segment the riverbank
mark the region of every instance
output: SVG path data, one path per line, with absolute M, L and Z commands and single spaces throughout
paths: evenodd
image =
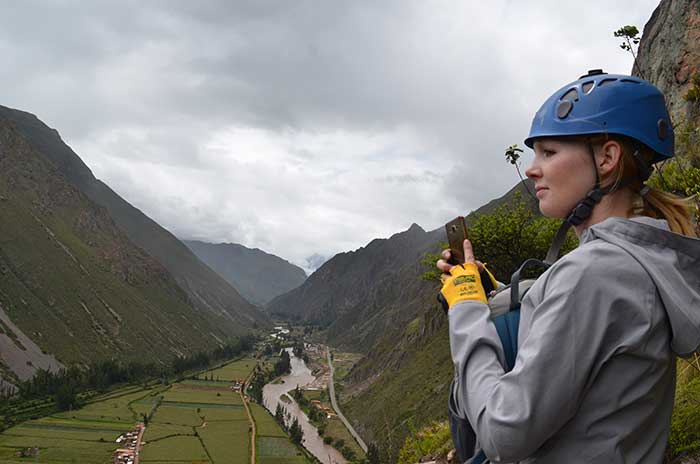
M 285 424 L 289 427 L 296 418 L 303 433 L 304 438 L 302 444 L 310 452 L 321 462 L 325 464 L 345 464 L 349 462 L 335 448 L 324 442 L 322 437 L 318 433 L 318 428 L 312 422 L 296 401 L 288 402 L 282 401 L 283 397 L 293 390 L 314 384 L 317 378 L 307 366 L 304 360 L 293 355 L 291 348 L 287 348 L 290 355 L 291 372 L 287 375 L 280 377 L 281 383 L 272 382 L 267 384 L 263 387 L 263 401 L 266 408 L 274 415 L 279 404 L 286 409 Z

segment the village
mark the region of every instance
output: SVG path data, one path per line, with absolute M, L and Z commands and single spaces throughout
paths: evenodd
M 139 452 L 145 427 L 144 423 L 138 423 L 133 431 L 120 435 L 115 441 L 120 447 L 114 453 L 113 460 L 113 464 L 138 464 L 139 460 Z

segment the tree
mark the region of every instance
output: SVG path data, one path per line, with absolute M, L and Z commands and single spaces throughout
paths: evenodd
M 367 464 L 380 464 L 379 450 L 376 444 L 373 442 L 368 445 L 366 457 Z
M 64 411 L 75 409 L 78 407 L 78 403 L 75 391 L 72 385 L 66 384 L 62 384 L 59 388 L 56 394 L 56 405 L 59 410 Z
M 298 358 L 302 358 L 302 356 L 304 352 L 304 346 L 303 341 L 298 341 L 293 348 L 293 354 Z
M 637 64 L 637 56 L 636 51 L 641 39 L 638 37 L 639 31 L 635 25 L 628 25 L 620 28 L 614 32 L 614 36 L 618 38 L 623 38 L 623 42 L 620 44 L 620 48 L 628 52 L 633 56 L 634 60 L 633 66 L 636 70 L 639 77 L 644 78 L 642 73 Z
M 285 374 L 291 372 L 291 363 L 290 356 L 287 350 L 283 350 L 279 360 L 277 362 L 274 367 L 274 371 L 277 376 Z
M 276 409 L 275 414 L 275 418 L 278 423 L 284 427 L 284 419 L 286 411 L 285 410 L 281 403 L 278 403 Z
M 295 417 L 289 429 L 290 439 L 296 444 L 301 444 L 303 439 L 303 431 L 301 427 L 298 422 L 298 419 Z

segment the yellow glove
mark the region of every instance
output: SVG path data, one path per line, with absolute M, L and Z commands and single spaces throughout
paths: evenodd
M 486 294 L 481 282 L 479 270 L 475 263 L 467 263 L 455 266 L 450 271 L 450 277 L 443 282 L 441 293 L 449 308 L 453 307 L 457 302 L 468 300 L 480 301 L 486 304 L 487 300 Z M 489 271 L 489 277 L 495 282 Z

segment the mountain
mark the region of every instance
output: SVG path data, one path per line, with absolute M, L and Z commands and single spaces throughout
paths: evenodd
M 101 181 L 95 178 L 91 171 L 71 148 L 63 142 L 58 132 L 48 127 L 35 116 L 29 113 L 0 106 L 0 118 L 11 123 L 29 144 L 44 157 L 64 176 L 66 180 L 93 202 L 103 207 L 105 211 L 133 243 L 158 260 L 174 278 L 176 282 L 186 293 L 192 305 L 200 311 L 229 319 L 234 323 L 225 325 L 235 334 L 240 334 L 257 325 L 266 325 L 270 322 L 261 311 L 242 297 L 231 285 L 197 258 L 190 250 L 173 235 L 123 199 Z
M 248 330 L 240 321 L 265 320 L 261 317 L 249 318 L 245 312 L 235 316 L 233 303 L 228 311 L 201 310 L 163 264 L 134 243 L 114 220 L 108 209 L 94 202 L 76 186 L 56 163 L 45 156 L 15 123 L 4 116 L 8 110 L 4 109 L 0 115 L 0 256 L 0 370 L 1 384 L 31 377 L 37 368 L 56 369 L 62 364 L 83 363 L 105 359 L 134 359 L 159 362 L 167 361 L 176 356 L 213 348 Z M 58 134 L 45 134 L 54 142 Z
M 224 243 L 214 244 L 197 241 L 190 241 L 184 240 L 185 245 L 194 252 L 197 257 L 226 280 L 230 284 L 247 300 L 255 304 L 262 306 L 278 295 L 285 293 L 302 284 L 307 277 L 303 269 L 281 258 L 258 249 L 251 249 L 239 244 Z
M 376 239 L 358 250 L 337 254 L 326 262 L 299 287 L 274 299 L 265 308 L 272 316 L 324 326 L 329 342 L 365 353 L 381 335 L 391 330 L 392 326 L 405 324 L 411 321 L 424 305 L 424 290 L 434 291 L 434 286 L 418 278 L 425 270 L 420 261 L 425 252 L 436 252 L 440 241 L 446 241 L 443 227 L 428 233 L 415 223 L 410 228 L 387 239 Z M 472 215 L 490 213 L 499 205 L 510 202 L 516 194 L 532 208 L 537 208 L 523 184 L 519 184 L 500 198 L 488 203 L 472 213 Z

